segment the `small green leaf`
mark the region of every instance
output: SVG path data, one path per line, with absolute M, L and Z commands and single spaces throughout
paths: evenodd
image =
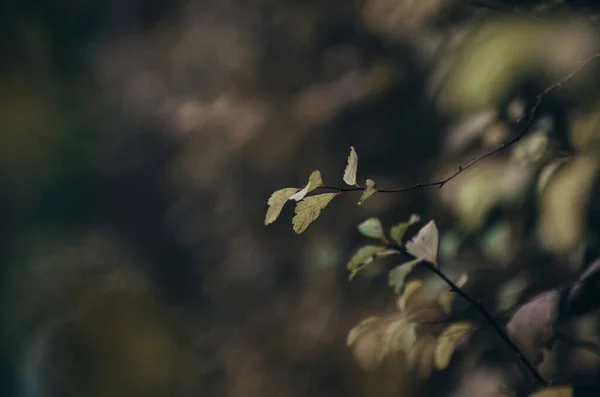
M 307 197 L 296 205 L 295 212 L 296 214 L 292 220 L 293 226 L 293 230 L 298 234 L 304 232 L 308 226 L 318 218 L 321 212 L 338 193 L 326 193 L 324 194 L 316 195 L 309 197 Z
M 394 226 L 390 229 L 390 235 L 393 241 L 397 243 L 398 245 L 402 245 L 402 239 L 408 228 L 413 224 L 420 220 L 419 216 L 413 214 L 408 222 L 403 222 L 398 224 Z
M 431 221 L 422 228 L 412 240 L 406 243 L 406 248 L 409 253 L 417 258 L 421 258 L 433 264 L 437 267 L 437 258 L 439 242 L 439 233 L 434 221 Z
M 308 182 L 306 186 L 288 199 L 298 201 L 303 200 L 306 194 L 314 190 L 323 184 L 321 174 L 319 170 L 314 170 L 311 174 Z
M 388 285 L 394 288 L 395 293 L 398 293 L 404 286 L 407 277 L 414 268 L 420 261 L 420 259 L 414 259 L 404 263 L 397 266 L 389 272 L 388 279 Z
M 299 190 L 296 188 L 286 188 L 275 191 L 268 200 L 269 207 L 266 214 L 264 222 L 265 226 L 266 225 L 273 223 L 279 216 L 285 204 L 292 195 Z
M 455 323 L 446 328 L 439 337 L 437 341 L 437 345 L 434 352 L 434 359 L 435 365 L 438 370 L 442 370 L 446 369 L 457 346 L 461 342 L 471 333 L 473 327 L 470 323 L 464 322 L 458 322 L 460 323 Z
M 384 246 L 370 245 L 366 245 L 362 247 L 355 253 L 347 264 L 347 268 L 350 272 L 349 280 L 352 280 L 355 275 L 366 266 L 377 259 L 396 254 L 400 254 L 400 252 L 395 250 L 391 250 Z
M 352 186 L 356 186 L 356 178 L 358 163 L 358 157 L 354 147 L 351 147 L 351 151 L 348 158 L 347 165 L 345 169 L 343 179 L 345 183 Z
M 364 221 L 358 225 L 358 231 L 366 237 L 384 240 L 386 239 L 381 222 L 378 218 L 373 217 Z
M 366 201 L 369 198 L 377 191 L 375 187 L 375 182 L 370 179 L 366 179 L 366 189 L 364 190 L 358 203 L 358 205 L 360 205 Z

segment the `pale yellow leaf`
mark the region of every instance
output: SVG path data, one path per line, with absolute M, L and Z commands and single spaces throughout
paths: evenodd
M 439 244 L 439 233 L 434 221 L 431 221 L 422 228 L 412 240 L 406 243 L 406 248 L 408 252 L 417 258 L 421 258 L 437 266 L 437 256 Z
M 458 344 L 462 342 L 465 338 L 469 336 L 473 328 L 472 324 L 465 322 L 460 322 L 451 325 L 444 330 L 438 338 L 434 353 L 434 359 L 435 365 L 438 370 L 443 370 L 447 367 Z
M 296 188 L 286 188 L 275 191 L 271 196 L 268 201 L 269 208 L 268 209 L 265 217 L 264 224 L 267 225 L 275 221 L 279 216 L 285 204 L 292 195 L 299 190 Z
M 443 291 L 438 297 L 438 302 L 446 314 L 451 314 L 452 310 L 452 304 L 456 295 L 455 293 L 449 290 L 445 291 Z
M 307 227 L 318 218 L 321 212 L 338 193 L 326 193 L 323 194 L 307 197 L 296 205 L 295 212 L 296 214 L 292 221 L 294 231 L 299 234 L 306 230 Z
M 348 159 L 347 165 L 345 169 L 343 179 L 345 183 L 352 186 L 356 186 L 356 178 L 358 163 L 358 156 L 353 146 L 351 149 Z
M 401 311 L 405 311 L 407 303 L 410 297 L 418 290 L 423 286 L 423 282 L 420 280 L 413 280 L 406 284 L 404 291 L 398 301 L 398 306 Z
M 573 391 L 572 387 L 568 386 L 558 386 L 556 387 L 548 387 L 538 391 L 530 395 L 530 397 L 573 397 Z
M 360 205 L 366 201 L 369 198 L 377 191 L 375 187 L 375 182 L 370 179 L 366 179 L 366 189 L 364 190 L 358 203 L 358 205 Z
M 323 184 L 321 175 L 319 170 L 316 170 L 311 173 L 308 183 L 302 190 L 300 190 L 289 198 L 291 200 L 299 201 L 303 199 L 310 192 L 314 190 Z
M 373 326 L 380 319 L 377 317 L 369 317 L 361 321 L 358 325 L 357 325 L 350 330 L 347 337 L 347 346 L 351 346 L 357 339 L 361 333 L 365 332 L 368 328 Z

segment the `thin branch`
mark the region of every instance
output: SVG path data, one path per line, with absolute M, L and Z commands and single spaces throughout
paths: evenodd
M 517 125 L 521 125 L 521 129 L 515 136 L 493 149 L 473 159 L 467 163 L 461 166 L 453 173 L 444 179 L 432 182 L 420 183 L 407 187 L 391 189 L 377 189 L 377 193 L 395 193 L 404 192 L 421 188 L 437 186 L 439 189 L 468 169 L 485 159 L 494 155 L 510 147 L 520 141 L 531 129 L 540 105 L 545 97 L 553 91 L 561 87 L 576 76 L 579 72 L 595 60 L 600 57 L 600 52 L 593 55 L 582 62 L 572 71 L 562 79 L 552 84 L 537 95 L 536 100 L 527 118 L 523 117 L 517 121 Z M 367 187 L 344 187 L 322 186 L 317 189 L 341 192 L 364 191 Z
M 544 387 L 548 387 L 550 383 L 546 381 L 536 369 L 534 365 L 527 359 L 516 344 L 511 339 L 501 325 L 497 323 L 493 317 L 480 302 L 474 299 L 445 275 L 443 272 L 428 262 L 422 262 L 426 268 L 434 273 L 442 279 L 451 289 L 468 302 L 480 313 L 493 328 L 494 330 L 516 354 L 519 360 L 533 375 L 540 384 Z

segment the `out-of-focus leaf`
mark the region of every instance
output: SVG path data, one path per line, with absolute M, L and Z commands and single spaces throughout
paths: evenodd
M 455 259 L 457 256 L 463 241 L 463 238 L 458 230 L 452 230 L 445 233 L 441 235 L 438 257 L 442 260 Z
M 264 224 L 267 225 L 273 223 L 279 216 L 285 204 L 292 195 L 299 190 L 296 188 L 285 188 L 276 191 L 271 195 L 268 201 L 268 209 L 265 217 Z
M 398 293 L 404 286 L 406 278 L 414 268 L 421 260 L 419 259 L 415 259 L 404 263 L 397 266 L 389 272 L 388 281 L 389 286 L 394 287 L 395 293 Z
M 576 248 L 582 240 L 584 234 L 585 212 L 590 196 L 590 192 L 597 175 L 599 162 L 597 157 L 580 155 L 576 157 L 553 176 L 547 185 L 541 197 L 539 231 L 543 247 L 548 250 L 557 254 L 566 253 Z
M 396 225 L 390 228 L 390 235 L 391 239 L 399 245 L 402 245 L 402 239 L 407 230 L 412 224 L 417 223 L 420 219 L 419 215 L 412 214 L 408 222 L 403 222 Z
M 374 323 L 380 319 L 377 317 L 370 317 L 363 320 L 357 325 L 350 330 L 347 337 L 347 346 L 351 346 L 357 339 L 360 335 L 362 333 L 374 324 Z
M 406 359 L 408 366 L 416 371 L 417 375 L 420 379 L 424 379 L 430 375 L 433 365 L 433 359 L 435 347 L 437 343 L 436 339 L 430 335 L 426 334 L 418 338 L 408 353 Z
M 399 310 L 403 312 L 406 311 L 407 305 L 411 296 L 415 294 L 419 289 L 423 287 L 423 282 L 420 280 L 414 280 L 407 283 L 402 294 L 398 300 L 398 306 Z
M 570 142 L 577 151 L 586 152 L 592 152 L 597 153 L 600 148 L 600 107 L 596 107 L 592 112 L 578 116 L 570 130 Z
M 567 316 L 567 317 L 584 315 L 596 309 L 600 306 L 600 259 L 596 259 L 580 276 L 576 283 L 570 288 L 568 296 L 568 305 L 565 309 L 566 313 L 560 313 L 561 316 Z
M 393 352 L 398 350 L 407 353 L 411 350 L 417 339 L 416 329 L 418 324 L 411 322 L 411 323 L 405 324 L 393 330 L 394 334 L 392 338 L 393 347 L 392 345 Z
M 446 328 L 438 338 L 434 353 L 434 357 L 435 365 L 438 370 L 443 370 L 447 367 L 458 344 L 462 342 L 465 338 L 469 336 L 472 331 L 473 327 L 470 323 L 463 322 L 453 324 Z
M 452 291 L 448 290 L 441 292 L 438 298 L 438 302 L 440 305 L 443 311 L 447 314 L 451 314 L 452 310 L 452 306 L 456 293 Z
M 321 212 L 338 193 L 326 193 L 323 194 L 307 197 L 296 205 L 295 212 L 296 214 L 292 221 L 294 231 L 299 234 L 306 230 L 309 225 L 318 218 Z
M 311 173 L 307 185 L 301 190 L 288 199 L 298 201 L 303 200 L 306 194 L 314 190 L 323 184 L 321 174 L 319 170 L 316 170 Z
M 377 259 L 396 254 L 400 254 L 400 252 L 395 250 L 391 250 L 384 246 L 372 245 L 366 245 L 362 247 L 355 253 L 347 264 L 347 268 L 350 272 L 349 280 L 350 280 L 361 270 L 367 265 Z
M 513 341 L 518 345 L 525 357 L 529 359 L 534 365 L 540 364 L 543 359 L 543 349 L 552 347 L 554 339 L 555 323 L 558 316 L 559 293 L 556 289 L 538 295 L 523 305 L 516 311 L 507 325 L 507 332 Z
M 523 292 L 527 287 L 528 283 L 527 279 L 523 276 L 517 276 L 505 284 L 499 289 L 498 294 L 498 305 L 497 309 L 499 312 L 503 312 L 512 308 L 516 305 L 520 297 Z
M 455 283 L 457 287 L 462 288 L 468 282 L 469 278 L 467 273 L 461 273 L 458 280 Z
M 343 179 L 345 183 L 352 186 L 356 186 L 356 178 L 358 163 L 358 157 L 354 147 L 352 147 L 348 158 L 347 165 L 345 169 Z
M 538 180 L 536 186 L 537 192 L 539 196 L 543 194 L 548 183 L 556 172 L 566 163 L 568 162 L 568 158 L 561 158 L 551 162 L 544 167 L 538 176 Z
M 378 218 L 372 217 L 358 225 L 358 231 L 366 237 L 377 239 L 385 240 L 386 239 L 381 222 Z
M 548 387 L 538 391 L 530 395 L 530 397 L 573 397 L 573 391 L 572 387 L 568 386 L 558 386 L 556 387 Z
M 358 203 L 358 205 L 360 205 L 366 201 L 369 198 L 377 191 L 375 187 L 375 182 L 370 179 L 366 179 L 366 188 L 363 192 L 360 199 Z
M 536 131 L 536 132 L 527 136 L 518 143 L 514 148 L 512 152 L 512 157 L 525 164 L 538 164 L 550 156 L 551 148 L 550 140 L 546 131 Z
M 406 243 L 406 248 L 409 253 L 417 258 L 420 258 L 429 262 L 437 266 L 437 258 L 439 243 L 439 233 L 434 221 L 431 221 L 422 228 L 412 240 Z
M 512 241 L 511 235 L 512 231 L 511 226 L 508 222 L 499 222 L 486 230 L 481 237 L 480 244 L 482 251 L 487 258 L 503 264 L 507 264 L 513 259 L 515 252 L 511 245 Z
M 510 208 L 521 204 L 525 198 L 532 178 L 534 176 L 533 169 L 514 162 L 505 163 L 501 162 L 484 162 L 471 170 L 452 188 L 441 192 L 442 196 L 447 203 L 451 205 L 453 212 L 459 217 L 461 227 L 470 231 L 479 230 L 485 223 L 491 210 L 498 206 Z

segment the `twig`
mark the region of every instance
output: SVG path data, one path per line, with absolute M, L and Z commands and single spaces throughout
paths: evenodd
M 501 325 L 497 323 L 493 317 L 485 308 L 481 303 L 474 299 L 445 275 L 443 272 L 428 262 L 422 262 L 426 268 L 434 273 L 442 279 L 451 289 L 468 302 L 482 315 L 493 328 L 494 330 L 516 354 L 519 360 L 533 375 L 540 384 L 544 387 L 548 387 L 550 383 L 546 381 L 536 369 L 534 365 L 527 359 L 515 343 L 511 339 Z
M 512 138 L 493 149 L 473 159 L 464 165 L 458 167 L 456 171 L 444 179 L 432 182 L 420 183 L 407 187 L 391 189 L 377 189 L 377 193 L 395 193 L 404 192 L 421 188 L 436 186 L 440 188 L 468 169 L 475 165 L 481 161 L 498 153 L 520 141 L 531 129 L 541 103 L 545 97 L 553 91 L 561 87 L 576 76 L 579 72 L 593 61 L 600 57 L 600 52 L 593 55 L 582 62 L 572 71 L 562 79 L 549 86 L 536 96 L 536 101 L 531 109 L 527 118 L 523 117 L 517 121 L 517 125 L 522 125 L 521 130 Z M 318 189 L 342 192 L 363 191 L 367 188 L 362 186 L 344 188 L 346 187 L 321 186 Z

